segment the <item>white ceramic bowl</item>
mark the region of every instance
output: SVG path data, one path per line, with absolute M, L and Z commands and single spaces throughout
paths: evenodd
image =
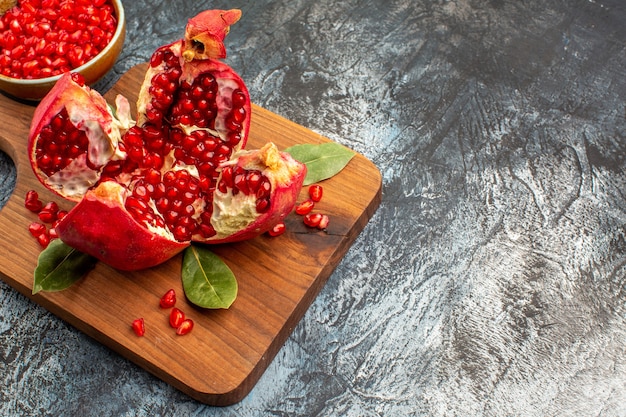
M 124 43 L 126 31 L 126 24 L 124 10 L 121 0 L 112 0 L 118 22 L 117 28 L 111 42 L 97 55 L 88 62 L 72 71 L 82 74 L 87 84 L 93 84 L 105 75 L 114 65 L 120 53 Z M 37 101 L 44 97 L 55 84 L 62 75 L 38 79 L 17 79 L 0 75 L 0 90 L 11 96 L 21 99 Z

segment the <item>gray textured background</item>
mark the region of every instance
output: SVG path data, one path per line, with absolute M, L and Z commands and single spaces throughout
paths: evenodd
M 114 71 L 97 86 L 103 92 L 129 67 L 147 60 L 156 47 L 180 37 L 185 20 L 205 8 L 241 7 L 245 15 L 228 36 L 229 63 L 245 78 L 254 102 L 366 155 L 383 173 L 383 203 L 250 395 L 233 407 L 213 408 L 197 403 L 76 330 L 0 282 L 0 415 L 5 416 L 442 416 L 626 416 L 626 214 L 624 161 L 626 148 L 626 4 L 623 0 L 427 1 L 169 1 L 127 0 L 128 40 Z M 0 161 L 2 199 L 10 195 L 15 173 L 6 155 Z

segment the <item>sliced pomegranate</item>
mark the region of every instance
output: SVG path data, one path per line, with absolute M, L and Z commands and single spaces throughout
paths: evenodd
M 88 188 L 98 181 L 101 169 L 108 161 L 124 159 L 125 155 L 120 149 L 119 143 L 122 135 L 130 125 L 130 106 L 127 100 L 121 96 L 116 99 L 118 117 L 114 117 L 107 103 L 102 96 L 85 85 L 81 75 L 65 73 L 35 110 L 30 130 L 28 147 L 31 165 L 36 176 L 45 186 L 65 198 L 76 201 L 80 200 Z
M 115 268 L 122 270 L 134 270 L 148 268 L 168 260 L 188 246 L 188 242 L 179 242 L 163 227 L 153 227 L 136 221 L 125 208 L 124 201 L 129 192 L 124 186 L 112 181 L 106 181 L 99 184 L 96 188 L 88 190 L 85 196 L 55 227 L 58 236 L 66 244 L 95 257 Z
M 222 42 L 231 24 L 238 20 L 241 13 L 236 11 L 205 11 L 189 21 L 184 39 L 158 49 L 153 55 L 138 97 L 138 120 L 135 125 L 130 118 L 127 101 L 118 97 L 118 111 L 115 118 L 102 97 L 70 76 L 64 77 L 38 107 L 32 125 L 29 146 L 34 171 L 43 183 L 65 197 L 80 202 L 66 215 L 55 223 L 55 231 L 64 242 L 117 268 L 127 270 L 147 268 L 167 260 L 193 242 L 222 243 L 248 239 L 265 232 L 278 223 L 292 210 L 307 168 L 270 144 L 254 151 L 242 151 L 248 136 L 251 109 L 248 91 L 243 81 L 229 66 L 217 59 L 226 55 Z
M 216 232 L 215 236 L 199 240 L 208 243 L 220 243 L 246 240 L 268 231 L 281 222 L 292 211 L 306 175 L 306 166 L 292 158 L 289 154 L 279 151 L 273 143 L 269 143 L 259 150 L 240 151 L 230 163 L 222 171 L 214 197 L 213 208 L 210 222 Z M 206 210 L 202 217 L 208 216 Z

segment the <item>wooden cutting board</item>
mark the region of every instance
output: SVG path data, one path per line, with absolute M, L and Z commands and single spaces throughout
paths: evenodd
M 358 153 L 340 174 L 323 182 L 325 196 L 316 208 L 330 215 L 330 223 L 327 232 L 306 229 L 300 216 L 291 213 L 286 220 L 288 231 L 278 238 L 262 236 L 246 242 L 211 247 L 233 270 L 239 285 L 238 297 L 229 310 L 205 310 L 194 307 L 185 300 L 180 276 L 181 255 L 153 269 L 129 273 L 115 270 L 101 263 L 83 279 L 65 291 L 32 294 L 33 274 L 40 248 L 26 229 L 37 217 L 23 206 L 24 196 L 29 189 L 37 190 L 44 202 L 53 199 L 66 209 L 72 207 L 47 191 L 34 177 L 27 156 L 27 138 L 34 107 L 0 95 L 0 114 L 4 125 L 0 133 L 0 148 L 11 156 L 17 167 L 17 187 L 0 214 L 1 278 L 17 290 L 82 331 L 193 398 L 207 404 L 223 406 L 238 402 L 248 394 L 308 308 L 328 278 L 377 208 L 381 199 L 381 176 L 374 164 Z M 257 106 L 253 106 L 252 122 L 248 148 L 256 148 L 271 140 L 281 149 L 295 144 L 328 142 L 326 138 Z M 179 300 L 177 304 L 196 324 L 191 334 L 178 337 L 168 323 L 168 311 L 158 307 L 160 297 L 170 288 L 175 288 Z M 145 71 L 145 64 L 128 71 L 106 96 L 110 104 L 119 92 L 134 101 Z M 146 332 L 144 337 L 136 337 L 129 324 L 137 317 L 145 318 Z M 300 200 L 306 198 L 304 188 Z

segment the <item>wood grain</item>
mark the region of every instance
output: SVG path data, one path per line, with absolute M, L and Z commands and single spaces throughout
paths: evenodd
M 359 153 L 340 174 L 324 182 L 324 200 L 317 206 L 332 217 L 327 233 L 307 229 L 297 215 L 287 217 L 288 232 L 277 239 L 262 236 L 248 242 L 212 247 L 232 269 L 239 282 L 238 298 L 229 310 L 204 310 L 193 307 L 184 300 L 180 277 L 181 255 L 153 269 L 129 273 L 115 270 L 101 263 L 83 280 L 62 292 L 31 294 L 33 272 L 40 249 L 26 229 L 37 217 L 23 207 L 23 197 L 28 189 L 36 189 L 44 200 L 58 199 L 44 189 L 31 172 L 26 149 L 28 131 L 34 107 L 0 95 L 0 113 L 6 124 L 0 133 L 0 148 L 11 156 L 17 167 L 16 190 L 0 213 L 0 248 L 3 254 L 0 269 L 1 278 L 17 290 L 100 342 L 199 401 L 213 405 L 230 405 L 245 397 L 270 363 L 341 259 L 377 208 L 381 198 L 381 176 L 376 167 Z M 329 140 L 258 106 L 253 106 L 252 125 L 248 148 L 258 147 L 272 140 L 282 149 L 298 143 L 321 143 Z M 183 337 L 177 336 L 167 323 L 168 311 L 159 309 L 158 302 L 161 294 L 173 287 L 180 296 L 178 304 L 196 324 L 192 333 Z M 141 65 L 128 71 L 105 96 L 111 103 L 118 92 L 133 100 L 146 68 Z M 145 317 L 146 336 L 138 339 L 129 325 L 136 317 Z M 58 201 L 64 209 L 71 205 Z

